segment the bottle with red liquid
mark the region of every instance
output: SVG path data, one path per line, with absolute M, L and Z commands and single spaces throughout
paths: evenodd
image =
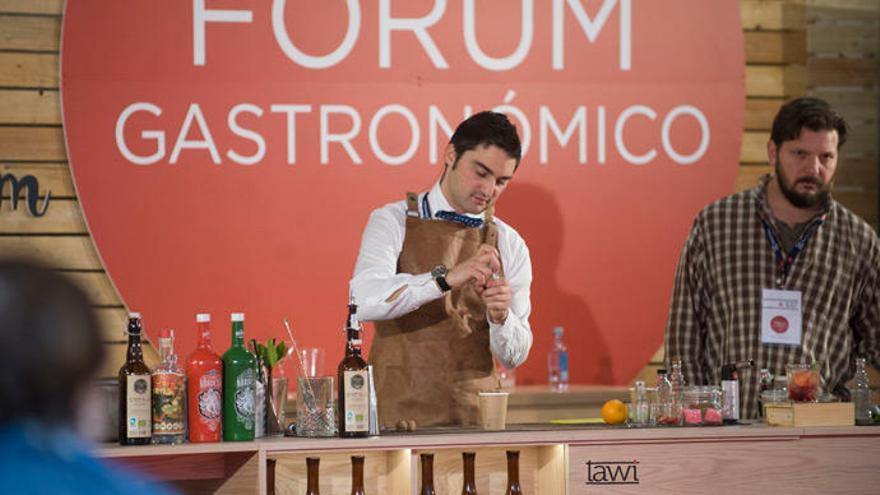
M 219 442 L 222 437 L 222 412 L 223 408 L 222 393 L 223 382 L 222 377 L 223 363 L 219 355 L 213 351 L 211 343 L 210 320 L 210 314 L 201 313 L 196 316 L 198 331 L 198 342 L 197 347 L 188 357 L 186 363 L 186 373 L 188 380 L 188 396 L 189 440 L 194 443 L 207 442 Z

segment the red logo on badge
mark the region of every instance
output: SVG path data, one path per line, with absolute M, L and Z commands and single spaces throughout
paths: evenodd
M 773 331 L 779 334 L 785 333 L 789 328 L 789 322 L 785 317 L 781 316 L 777 316 L 772 318 L 770 322 L 770 326 Z
M 196 345 L 195 313 L 212 311 L 216 349 L 229 345 L 229 312 L 246 312 L 246 338 L 286 337 L 281 318 L 289 316 L 303 346 L 328 349 L 328 363 L 336 363 L 343 351 L 341 325 L 362 231 L 372 209 L 431 187 L 441 173 L 443 150 L 453 129 L 465 117 L 484 108 L 506 113 L 519 129 L 526 156 L 498 206 L 497 215 L 520 232 L 530 248 L 533 272 L 531 325 L 535 337 L 530 359 L 516 374 L 521 383 L 544 383 L 551 327 L 564 325 L 571 355 L 573 383 L 628 383 L 662 343 L 675 266 L 694 215 L 707 203 L 733 192 L 741 148 L 745 68 L 739 1 L 663 0 L 444 1 L 432 0 L 333 1 L 275 0 L 93 0 L 66 2 L 62 46 L 62 100 L 67 149 L 80 203 L 102 262 L 128 308 L 143 312 L 146 331 L 154 339 L 162 328 L 177 328 L 181 356 Z

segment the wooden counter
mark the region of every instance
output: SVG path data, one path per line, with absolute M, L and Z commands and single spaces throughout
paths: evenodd
M 547 422 L 554 419 L 569 419 L 593 417 L 599 417 L 601 407 L 607 400 L 616 399 L 626 402 L 630 400 L 628 388 L 616 386 L 584 385 L 571 385 L 565 393 L 557 393 L 550 391 L 547 385 L 533 385 L 531 386 L 517 386 L 511 392 L 508 403 L 508 422 L 519 423 Z
M 485 432 L 474 429 L 443 429 L 354 440 L 339 439 L 269 438 L 253 442 L 132 447 L 106 446 L 99 454 L 174 483 L 187 493 L 267 493 L 267 478 L 273 479 L 276 493 L 302 494 L 305 488 L 305 456 L 321 457 L 321 493 L 326 495 L 350 493 L 350 455 L 365 455 L 366 492 L 372 494 L 417 494 L 419 471 L 419 453 L 429 451 L 435 453 L 435 484 L 438 494 L 459 494 L 461 487 L 461 451 L 477 451 L 477 483 L 480 494 L 503 493 L 506 481 L 505 449 L 521 450 L 520 475 L 525 493 L 561 495 L 604 493 L 876 493 L 880 482 L 880 427 L 786 428 L 759 425 L 718 427 L 633 429 L 621 427 L 595 426 L 579 428 L 535 424 L 511 426 L 504 432 Z

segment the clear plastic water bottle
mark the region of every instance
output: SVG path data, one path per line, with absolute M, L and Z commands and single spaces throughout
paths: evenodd
M 551 349 L 548 355 L 548 380 L 552 391 L 559 392 L 565 392 L 568 388 L 568 359 L 567 348 L 563 341 L 564 328 L 560 326 L 553 328 L 554 340 Z
M 872 407 L 870 384 L 869 378 L 866 369 L 866 358 L 856 358 L 856 371 L 851 392 L 852 398 L 855 408 L 855 423 L 862 425 L 872 423 L 871 411 Z

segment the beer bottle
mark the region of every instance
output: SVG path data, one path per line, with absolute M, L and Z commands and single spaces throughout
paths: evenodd
M 320 460 L 319 458 L 307 457 L 306 461 L 307 463 L 307 487 L 305 495 L 320 495 L 319 486 L 319 466 Z
M 188 381 L 188 402 L 189 436 L 190 442 L 219 442 L 222 438 L 222 417 L 223 403 L 222 398 L 223 378 L 223 362 L 218 354 L 213 351 L 211 342 L 210 321 L 210 314 L 200 313 L 196 317 L 198 336 L 198 343 L 196 349 L 188 356 L 186 364 L 186 373 Z
M 231 317 L 232 323 L 232 343 L 230 348 L 223 356 L 224 367 L 223 372 L 223 441 L 248 441 L 254 439 L 255 389 L 255 357 L 244 347 L 244 313 L 233 313 Z
M 464 466 L 463 481 L 462 495 L 476 495 L 477 493 L 475 481 L 475 458 L 476 454 L 473 452 L 462 452 Z
M 151 443 L 151 383 L 150 370 L 144 362 L 141 345 L 142 325 L 140 313 L 129 313 L 129 318 L 127 330 L 128 342 L 126 361 L 120 369 L 118 374 L 119 392 L 119 441 L 121 445 L 145 445 Z
M 152 374 L 152 413 L 153 443 L 160 444 L 180 444 L 184 442 L 185 436 L 185 377 L 178 364 L 178 358 L 174 350 L 174 331 L 166 328 L 159 337 L 160 363 Z
M 352 486 L 351 495 L 365 495 L 364 484 L 364 456 L 351 456 L 352 466 Z
M 422 495 L 435 495 L 435 492 L 433 484 L 433 461 L 434 455 L 429 453 L 420 454 L 421 466 L 421 486 L 419 494 Z
M 522 495 L 522 492 L 519 480 L 519 451 L 513 451 L 509 450 L 506 451 L 507 459 L 508 480 L 505 495 Z
M 365 437 L 369 436 L 370 414 L 370 397 L 369 374 L 366 362 L 361 355 L 361 348 L 362 344 L 361 335 L 362 330 L 356 316 L 357 307 L 353 300 L 348 307 L 348 317 L 346 325 L 346 343 L 345 356 L 339 365 L 337 373 L 338 389 L 338 429 L 340 437 Z

